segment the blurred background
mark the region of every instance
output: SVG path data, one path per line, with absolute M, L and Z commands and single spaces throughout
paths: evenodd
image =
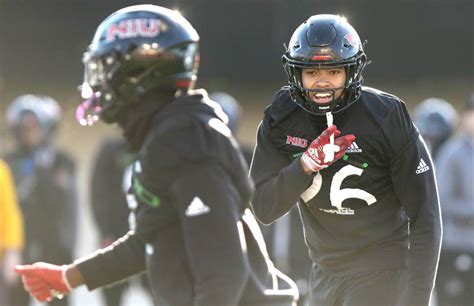
M 372 62 L 365 71 L 365 84 L 397 95 L 413 110 L 419 102 L 432 96 L 448 100 L 458 111 L 474 87 L 474 2 L 470 0 L 370 0 L 353 1 L 335 0 L 194 0 L 154 1 L 80 0 L 0 0 L 0 132 L 0 154 L 8 151 L 11 141 L 5 131 L 5 109 L 15 96 L 26 94 L 44 94 L 55 98 L 62 106 L 64 114 L 56 143 L 75 158 L 78 165 L 80 221 L 80 233 L 75 252 L 77 257 L 88 253 L 98 246 L 95 236 L 96 224 L 91 220 L 88 199 L 88 184 L 94 155 L 100 142 L 106 137 L 119 134 L 116 128 L 99 124 L 91 128 L 79 127 L 74 118 L 74 109 L 81 101 L 77 87 L 82 81 L 83 69 L 81 59 L 98 24 L 113 11 L 128 5 L 150 3 L 177 9 L 194 25 L 201 37 L 201 65 L 198 86 L 211 91 L 224 91 L 230 93 L 243 105 L 243 118 L 238 137 L 244 145 L 254 146 L 255 132 L 265 106 L 271 102 L 272 94 L 287 82 L 280 60 L 284 47 L 296 27 L 311 15 L 325 13 L 343 14 L 356 29 L 363 40 L 367 40 L 366 53 Z M 101 305 L 100 298 L 84 294 L 80 302 L 75 298 L 75 305 Z M 146 305 L 146 300 L 133 304 Z
M 78 158 L 84 158 L 83 153 L 93 148 L 92 141 L 111 130 L 106 128 L 83 129 L 76 125 L 70 113 L 81 100 L 76 88 L 82 81 L 82 54 L 86 49 L 98 24 L 110 13 L 124 6 L 141 3 L 151 3 L 178 9 L 195 26 L 201 37 L 201 64 L 199 84 L 211 91 L 228 91 L 243 104 L 246 120 L 240 132 L 244 143 L 253 144 L 256 125 L 264 106 L 270 102 L 272 93 L 286 82 L 280 60 L 284 47 L 296 27 L 310 15 L 322 13 L 336 13 L 346 16 L 358 31 L 363 40 L 367 40 L 366 51 L 372 63 L 366 69 L 365 84 L 396 94 L 404 100 L 411 109 L 423 99 L 434 96 L 446 99 L 456 106 L 465 100 L 473 85 L 474 65 L 474 3 L 469 0 L 368 0 L 356 1 L 330 0 L 297 1 L 279 0 L 203 0 L 147 1 L 75 0 L 0 0 L 0 110 L 4 110 L 6 106 L 15 96 L 26 93 L 38 93 L 50 95 L 61 103 L 66 112 L 59 142 L 74 138 L 74 144 L 69 146 L 70 150 L 78 153 Z

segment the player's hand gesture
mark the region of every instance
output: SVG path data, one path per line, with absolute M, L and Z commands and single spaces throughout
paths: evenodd
M 17 265 L 14 271 L 21 275 L 24 288 L 28 292 L 40 302 L 48 301 L 49 303 L 54 297 L 61 298 L 72 290 L 65 276 L 65 271 L 68 266 L 59 266 L 41 262 L 39 262 L 32 265 Z
M 339 137 L 340 132 L 335 125 L 331 125 L 314 140 L 303 154 L 300 161 L 306 173 L 316 172 L 329 166 L 344 156 L 345 152 L 352 144 L 356 137 L 351 134 Z M 333 144 L 330 140 L 331 136 L 336 137 Z

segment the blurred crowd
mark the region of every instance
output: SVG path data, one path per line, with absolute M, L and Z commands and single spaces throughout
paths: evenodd
M 11 102 L 6 113 L 7 132 L 14 141 L 14 146 L 0 159 L 0 305 L 28 305 L 30 296 L 23 289 L 18 275 L 12 272 L 16 264 L 43 261 L 64 265 L 74 259 L 74 250 L 79 225 L 78 214 L 76 168 L 74 160 L 69 154 L 58 149 L 54 141 L 62 119 L 60 106 L 52 97 L 38 95 L 21 95 Z M 413 120 L 422 135 L 434 161 L 443 220 L 443 242 L 436 284 L 436 305 L 472 305 L 474 298 L 474 209 L 474 95 L 471 95 L 458 112 L 448 101 L 437 98 L 430 98 L 419 103 L 412 113 Z M 97 150 L 89 182 L 90 205 L 99 231 L 100 243 L 105 247 L 126 233 L 129 227 L 128 210 L 125 194 L 130 180 L 129 167 L 135 158 L 125 141 L 119 138 L 105 139 Z M 308 273 L 311 263 L 304 243 L 304 234 L 296 206 L 286 215 L 270 226 L 262 227 L 268 250 L 276 265 L 295 280 L 300 290 L 300 304 L 305 305 L 305 297 L 308 290 Z M 219 103 L 229 117 L 229 128 L 236 134 L 242 117 L 242 108 L 236 99 L 224 92 L 217 92 L 210 95 L 211 99 Z M 103 290 L 106 305 L 121 305 L 128 283 L 119 283 Z M 49 305 L 71 305 L 67 297 L 53 300 Z M 252 148 L 242 147 L 247 162 L 251 164 Z M 146 280 L 141 278 L 140 282 L 146 291 L 148 287 Z

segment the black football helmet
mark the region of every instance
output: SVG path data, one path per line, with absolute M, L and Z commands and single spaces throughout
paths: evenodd
M 84 71 L 84 79 L 81 89 L 83 98 L 87 100 L 76 109 L 76 116 L 81 125 L 91 125 L 100 118 L 107 123 L 114 123 L 134 104 L 138 103 L 143 96 L 151 91 L 155 92 L 174 94 L 179 90 L 186 91 L 193 86 L 196 78 L 199 61 L 199 52 L 198 48 L 199 36 L 191 24 L 179 12 L 155 5 L 135 5 L 118 10 L 105 19 L 98 27 L 91 43 L 83 57 Z
M 366 64 L 367 60 L 358 32 L 341 16 L 326 14 L 312 16 L 294 31 L 286 51 L 282 57 L 283 66 L 288 78 L 290 92 L 293 101 L 309 113 L 316 115 L 324 115 L 328 112 L 336 113 L 344 109 L 357 100 L 360 96 L 362 80 L 362 72 Z M 310 100 L 307 92 L 319 90 L 305 89 L 302 83 L 301 73 L 303 68 L 322 68 L 344 67 L 346 72 L 346 82 L 343 88 L 332 88 L 333 96 L 336 90 L 344 89 L 342 97 L 329 103 L 317 104 Z

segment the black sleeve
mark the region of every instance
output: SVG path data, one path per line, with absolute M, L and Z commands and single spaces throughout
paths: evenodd
M 309 186 L 313 178 L 312 176 L 305 173 L 298 158 L 288 165 L 288 159 L 273 146 L 268 130 L 269 126 L 264 118 L 258 129 L 257 136 L 257 141 L 251 166 L 250 174 L 255 183 L 256 189 L 251 203 L 255 216 L 263 223 L 268 225 L 289 211 L 296 203 L 299 199 L 301 195 Z
M 145 271 L 145 247 L 143 242 L 133 232 L 129 232 L 124 236 L 116 241 L 111 245 L 105 248 L 99 250 L 92 254 L 77 260 L 75 262 L 84 279 L 86 287 L 90 290 L 105 286 L 124 279 L 141 272 Z
M 407 300 L 405 305 L 414 306 L 428 305 L 434 284 L 439 256 L 441 240 L 441 223 L 440 210 L 432 162 L 423 139 L 419 135 L 412 123 L 404 104 L 400 104 L 390 113 L 389 127 L 385 130 L 390 131 L 387 136 L 390 141 L 394 154 L 391 160 L 391 176 L 395 191 L 410 220 L 410 227 L 409 238 L 410 242 L 408 266 L 409 270 L 409 279 L 406 296 Z
M 170 187 L 175 199 L 181 223 L 185 247 L 191 271 L 193 275 L 195 290 L 193 306 L 224 305 L 237 305 L 245 285 L 247 274 L 244 258 L 244 253 L 241 246 L 241 239 L 237 224 L 241 214 L 241 199 L 228 174 L 216 163 L 211 161 L 190 165 L 185 171 L 181 171 Z

